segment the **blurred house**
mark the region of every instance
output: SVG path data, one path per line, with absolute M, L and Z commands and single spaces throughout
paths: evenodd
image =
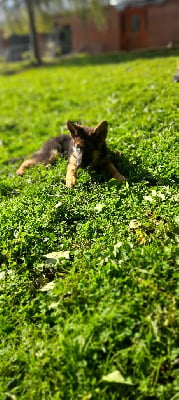
M 117 0 L 112 2 L 114 5 L 103 7 L 103 18 L 105 22 L 103 26 L 95 22 L 88 13 L 82 18 L 72 13 L 65 16 L 57 16 L 53 17 L 55 27 L 59 26 L 59 38 L 61 45 L 62 53 L 86 51 L 92 53 L 109 52 L 125 50 L 127 51 L 137 49 L 149 49 L 169 47 L 179 47 L 179 0 Z
M 138 49 L 150 49 L 172 47 L 179 47 L 179 0 L 111 0 L 111 5 L 103 5 L 102 10 L 102 17 L 93 19 L 87 8 L 81 12 L 81 16 L 73 10 L 68 9 L 61 15 L 57 15 L 57 10 L 50 8 L 49 13 L 52 17 L 54 27 L 51 33 L 38 33 L 37 37 L 40 50 L 42 56 L 53 57 L 60 53 L 65 54 L 77 52 L 100 53 L 110 52 L 127 51 Z M 31 47 L 29 35 L 19 35 L 15 34 L 5 39 L 2 30 L 0 30 L 0 55 L 9 61 L 21 60 L 30 56 Z M 110 3 L 103 0 L 103 4 Z

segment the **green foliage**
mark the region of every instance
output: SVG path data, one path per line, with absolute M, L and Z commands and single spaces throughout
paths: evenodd
M 158 53 L 148 54 L 143 58 L 135 52 L 130 61 L 125 54 L 120 55 L 72 60 L 58 66 L 27 70 L 9 77 L 0 76 L 1 109 L 0 118 L 1 175 L 0 180 L 1 203 L 0 208 L 0 328 L 1 334 L 0 399 L 47 400 L 102 400 L 166 400 L 178 398 L 178 363 L 176 298 L 179 291 L 177 284 L 178 272 L 176 265 L 177 233 L 178 228 L 177 207 L 176 137 L 179 129 L 178 101 L 178 86 L 172 80 L 178 53 L 165 57 Z M 3 165 L 2 161 L 34 152 L 49 137 L 66 131 L 65 123 L 68 118 L 92 126 L 104 119 L 109 121 L 108 145 L 111 150 L 113 159 L 120 170 L 128 179 L 127 183 L 118 184 L 103 173 L 80 170 L 78 174 L 78 183 L 72 191 L 64 186 L 66 160 L 59 160 L 53 168 L 40 166 L 30 169 L 22 178 L 14 175 L 19 163 Z M 123 153 L 120 159 L 114 154 L 118 149 Z

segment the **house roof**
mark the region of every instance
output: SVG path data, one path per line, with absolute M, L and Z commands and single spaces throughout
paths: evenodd
M 111 3 L 116 6 L 117 9 L 121 11 L 129 7 L 138 7 L 146 5 L 159 5 L 165 2 L 167 0 L 112 0 L 112 2 Z

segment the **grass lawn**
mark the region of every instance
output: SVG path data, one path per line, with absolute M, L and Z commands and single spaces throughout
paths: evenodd
M 13 75 L 0 75 L 0 152 L 1 156 L 0 171 L 0 261 L 1 265 L 0 278 L 0 400 L 179 400 L 179 350 L 177 346 L 178 327 L 177 298 L 179 292 L 176 256 L 178 219 L 177 214 L 177 137 L 179 130 L 179 85 L 172 80 L 179 51 L 138 54 L 88 57 L 65 61 L 59 65 L 27 69 Z M 128 181 L 120 184 L 102 173 L 79 170 L 77 184 L 71 191 L 65 187 L 66 160 L 60 160 L 52 167 L 38 166 L 27 171 L 23 178 L 14 175 L 19 163 L 4 165 L 3 161 L 19 156 L 32 154 L 47 138 L 66 132 L 66 122 L 69 118 L 90 127 L 105 119 L 109 124 L 107 142 L 116 165 Z M 118 159 L 115 150 L 120 150 L 123 156 Z

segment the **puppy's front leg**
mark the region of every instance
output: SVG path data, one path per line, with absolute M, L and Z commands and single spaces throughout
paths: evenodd
M 75 185 L 76 181 L 76 175 L 78 168 L 77 162 L 77 158 L 73 155 L 71 155 L 69 159 L 68 165 L 67 166 L 66 181 L 66 185 L 68 188 L 72 188 Z
M 118 172 L 117 168 L 115 167 L 113 163 L 109 161 L 110 162 L 107 162 L 104 166 L 106 170 L 107 170 L 110 175 L 118 181 L 120 182 L 125 181 L 126 181 L 126 178 Z

